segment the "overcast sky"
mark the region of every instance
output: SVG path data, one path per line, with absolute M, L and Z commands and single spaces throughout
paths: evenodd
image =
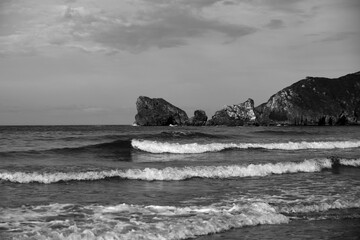
M 185 110 L 190 117 L 195 109 L 204 109 L 209 117 L 225 105 L 236 104 L 253 97 L 256 106 L 268 100 L 270 96 L 285 87 L 308 76 L 337 77 L 360 70 L 360 0 L 50 0 L 0 0 L 0 124 L 132 124 L 136 113 L 135 103 L 138 96 L 160 97 Z

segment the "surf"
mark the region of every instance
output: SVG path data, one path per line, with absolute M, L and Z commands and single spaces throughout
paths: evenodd
M 360 147 L 360 141 L 330 141 L 308 142 L 304 141 L 300 142 L 269 143 L 211 143 L 207 144 L 191 143 L 184 144 L 180 143 L 162 142 L 156 141 L 132 139 L 131 143 L 132 147 L 139 150 L 146 152 L 159 154 L 160 153 L 187 154 L 196 154 L 208 152 L 217 152 L 229 149 L 256 149 L 279 150 L 285 150 L 289 151 L 309 149 L 334 149 L 339 148 L 343 149 L 348 148 L 356 148 Z
M 284 214 L 296 214 L 303 213 L 301 214 L 308 213 L 319 212 L 323 212 L 336 209 L 345 209 L 356 208 L 360 208 L 360 199 L 338 199 L 334 201 L 327 201 L 316 203 L 302 203 L 294 205 L 284 206 L 278 208 L 279 212 L 283 213 Z
M 69 172 L 29 172 L 18 172 L 0 171 L 0 180 L 9 182 L 26 184 L 27 183 L 38 183 L 47 184 L 71 181 L 92 181 L 101 180 L 109 178 L 116 178 L 133 180 L 152 181 L 179 181 L 194 178 L 224 179 L 231 178 L 254 177 L 263 177 L 275 174 L 306 173 L 319 172 L 326 169 L 330 169 L 339 165 L 356 167 L 360 166 L 360 159 L 339 159 L 335 160 L 331 158 L 325 158 L 321 159 L 311 159 L 300 162 L 286 162 L 259 164 L 241 165 L 205 166 L 166 167 L 161 169 L 157 168 L 131 169 L 119 169 L 99 171 Z
M 243 203 L 226 200 L 203 206 L 191 205 L 187 206 L 157 205 L 140 205 L 123 203 L 114 205 L 95 205 L 63 204 L 55 203 L 47 205 L 29 206 L 24 206 L 16 208 L 0 208 L 0 226 L 5 234 L 13 239 L 27 239 L 33 237 L 41 239 L 134 239 L 187 239 L 199 236 L 217 233 L 237 228 L 260 225 L 285 224 L 297 219 L 293 214 L 300 214 L 301 218 L 305 218 L 309 220 L 326 219 L 333 217 L 323 214 L 318 217 L 308 213 L 316 213 L 339 209 L 360 208 L 359 200 L 338 199 L 333 201 L 303 204 L 296 204 L 292 206 L 277 206 L 254 198 L 251 202 Z M 74 214 L 81 217 L 82 221 L 73 222 Z
M 264 224 L 281 224 L 289 222 L 289 218 L 279 213 L 269 204 L 260 202 L 240 205 L 220 203 L 216 205 L 175 207 L 177 206 L 141 205 L 123 204 L 106 206 L 96 205 L 89 205 L 85 206 L 66 204 L 53 204 L 45 206 L 27 207 L 12 209 L 0 209 L 3 214 L 0 219 L 3 223 L 1 227 L 12 235 L 13 239 L 26 239 L 35 235 L 38 239 L 132 239 L 188 239 L 198 236 L 221 232 L 234 228 Z M 84 217 L 83 221 L 76 223 L 72 220 L 74 213 Z

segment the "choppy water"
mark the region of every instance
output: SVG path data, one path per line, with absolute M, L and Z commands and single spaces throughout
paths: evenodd
M 357 239 L 360 234 L 360 127 L 143 127 L 121 126 L 1 126 L 0 131 L 0 239 L 197 239 Z

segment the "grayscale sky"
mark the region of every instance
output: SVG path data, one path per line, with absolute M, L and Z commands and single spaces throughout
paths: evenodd
M 307 76 L 337 77 L 360 70 L 360 0 L 50 0 L 0 0 L 0 124 L 132 124 L 136 113 L 135 103 L 138 96 L 161 97 L 186 111 L 190 117 L 195 109 L 204 109 L 209 117 L 225 105 L 240 103 L 250 97 L 254 99 L 256 106 L 268 100 L 270 96 L 285 87 Z

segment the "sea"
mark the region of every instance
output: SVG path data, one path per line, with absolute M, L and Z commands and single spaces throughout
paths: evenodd
M 163 240 L 182 239 L 212 240 L 229 239 L 360 239 L 360 126 L 253 127 L 232 127 L 215 126 L 197 127 L 184 126 L 144 127 L 121 125 L 101 125 L 81 126 L 0 126 L 0 239 L 31 239 L 35 240 L 50 239 L 108 239 L 159 239 Z

